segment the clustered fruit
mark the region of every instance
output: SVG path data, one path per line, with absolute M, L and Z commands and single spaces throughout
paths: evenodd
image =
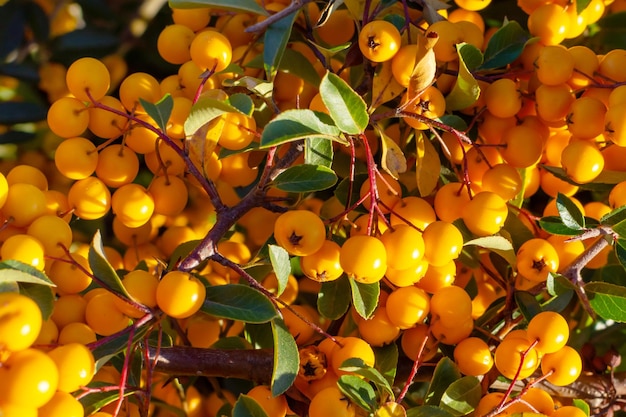
M 312 35 L 329 49 L 353 41 L 361 53 L 364 67 L 389 69 L 388 83 L 400 88 L 396 100 L 408 114 L 356 140 L 353 150 L 341 144 L 332 145 L 365 165 L 372 176 L 357 189 L 360 205 L 348 211 L 337 201 L 312 196 L 287 207 L 288 194 L 273 188 L 266 194 L 279 202 L 280 212 L 256 206 L 243 215 L 231 234 L 215 244 L 218 253 L 240 266 L 257 261 L 255 252 L 271 239 L 296 260 L 301 276 L 290 275 L 286 289 L 276 295 L 285 323 L 300 348 L 300 371 L 294 385 L 310 401 L 309 416 L 356 416 L 359 412 L 336 386 L 345 360 L 358 357 L 368 366 L 376 366 L 375 348 L 397 342 L 406 358 L 426 363 L 448 351 L 463 375 L 485 378 L 496 373 L 509 380 L 542 378 L 557 386 L 575 382 L 583 368 L 580 354 L 567 344 L 570 328 L 561 314 L 545 310 L 506 333 L 489 335 L 476 331 L 475 323 L 492 304 L 512 290 L 536 290 L 585 251 L 585 244 L 539 230 L 535 218 L 556 214 L 556 195 L 568 196 L 586 216 L 598 219 L 612 209 L 626 205 L 626 181 L 616 184 L 605 201 L 582 203 L 575 198 L 580 187 L 608 171 L 625 171 L 626 141 L 626 51 L 617 49 L 600 56 L 586 46 L 564 47 L 560 42 L 575 38 L 610 9 L 626 8 L 624 2 L 594 0 L 578 15 L 574 1 L 518 0 L 519 7 L 528 15 L 528 29 L 533 38 L 505 72 L 479 79 L 480 97 L 459 113 L 474 120 L 478 136 L 471 142 L 447 130 L 437 137 L 454 175 L 425 195 L 418 193 L 414 178 L 379 171 L 374 162 L 384 135 L 408 153 L 407 141 L 432 129 L 430 122 L 448 114 L 446 97 L 453 87 L 460 64 L 457 44 L 468 43 L 483 52 L 496 29 L 487 27 L 478 11 L 488 6 L 491 0 L 455 0 L 457 7 L 429 26 L 416 9 L 407 10 L 416 23 L 401 29 L 382 15 L 358 27 L 346 8 L 338 8 Z M 201 312 L 208 286 L 239 282 L 240 274 L 214 261 L 191 272 L 164 269 L 162 260 L 170 259 L 181 244 L 200 240 L 210 231 L 216 210 L 193 170 L 211 181 L 226 207 L 241 201 L 241 191 L 260 176 L 258 142 L 262 129 L 252 113 L 226 112 L 212 121 L 201 151 L 189 147 L 185 123 L 199 97 L 227 102 L 229 79 L 264 76 L 253 61 L 263 48 L 245 28 L 263 20 L 255 15 L 204 9 L 172 9 L 173 23 L 162 30 L 156 43 L 160 56 L 179 71 L 160 80 L 145 72 L 127 73 L 123 59 L 82 57 L 66 68 L 51 64 L 42 67 L 42 88 L 52 100 L 47 119 L 54 156 L 50 162 L 30 153 L 0 171 L 1 259 L 19 261 L 45 273 L 56 286 L 52 317 L 44 321 L 38 304 L 23 294 L 0 293 L 0 416 L 83 416 L 83 407 L 74 395 L 93 380 L 117 384 L 121 374 L 109 363 L 97 370 L 89 346 L 103 337 L 115 335 L 150 312 L 162 312 L 181 328 L 176 343 L 208 349 L 222 337 L 242 335 L 245 323 L 217 319 Z M 380 298 L 372 315 L 366 318 L 351 309 L 345 324 L 334 338 L 322 337 L 315 329 L 329 330 L 330 322 L 298 297 L 346 276 L 358 284 L 381 284 Z M 498 234 L 513 216 L 533 235 L 517 248 L 511 287 L 500 279 L 487 250 L 470 267 L 463 259 L 464 241 Z M 113 243 L 103 248 L 110 265 L 125 272 L 122 281 L 130 300 L 101 287 L 89 266 L 89 247 L 70 225 L 77 221 L 110 221 Z M 575 406 L 558 406 L 546 392 L 532 385 L 510 398 L 501 392 L 485 392 L 474 414 L 479 417 L 499 408 L 504 413 L 537 412 L 554 417 L 583 415 Z M 329 113 L 316 86 L 294 74 L 279 70 L 274 79 L 271 101 L 278 112 L 299 107 Z M 421 37 L 437 39 L 432 48 L 440 76 L 416 95 L 410 91 Z M 187 415 L 214 417 L 224 403 L 237 400 L 227 388 L 206 396 L 190 385 L 185 394 Z M 321 76 L 330 68 L 349 82 L 353 69 L 335 55 L 325 67 L 305 42 L 293 41 L 287 47 L 304 56 Z M 272 417 L 290 414 L 286 395 L 272 396 L 269 386 L 259 384 L 247 392 Z M 165 375 L 154 374 L 152 396 L 179 408 L 182 400 Z M 146 105 L 154 105 L 170 94 L 174 108 L 163 127 L 147 113 Z M 551 199 L 542 213 L 532 213 L 512 203 L 542 193 Z M 322 11 L 311 1 L 297 18 L 303 26 L 317 21 Z M 258 280 L 269 292 L 277 293 L 279 284 L 272 272 Z M 608 249 L 586 266 L 597 269 L 607 263 Z M 137 415 L 137 405 L 126 401 L 120 415 Z M 282 1 L 263 4 L 268 11 L 278 12 L 288 5 Z M 387 8 L 388 15 L 404 13 L 400 5 Z M 92 416 L 105 417 L 114 410 L 109 406 Z M 545 166 L 563 170 L 561 179 Z M 465 288 L 472 279 L 476 287 L 471 293 Z

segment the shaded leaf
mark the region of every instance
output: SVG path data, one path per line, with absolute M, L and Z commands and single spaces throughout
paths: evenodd
M 419 406 L 408 409 L 406 413 L 407 417 L 455 417 L 455 416 L 446 411 L 439 407 L 431 405 L 422 405 L 424 406 Z
M 263 148 L 274 146 L 293 141 L 304 139 L 310 137 L 324 137 L 329 139 L 338 140 L 341 132 L 334 124 L 331 118 L 325 114 L 306 109 L 294 109 L 282 112 L 269 122 L 265 127 L 261 135 L 260 142 L 260 147 Z
M 576 5 L 576 9 L 577 15 L 580 15 L 582 11 L 586 9 L 589 5 L 591 2 L 591 0 L 577 0 Z M 589 413 L 586 414 L 589 415 Z
M 372 97 L 371 108 L 374 109 L 387 102 L 390 101 L 399 96 L 404 92 L 405 88 L 399 83 L 397 81 L 393 75 L 391 68 L 391 59 L 378 65 L 377 69 L 372 81 Z
M 313 86 L 317 87 L 322 79 L 311 62 L 300 52 L 294 49 L 286 48 L 283 53 L 283 59 L 280 61 L 279 70 L 290 73 L 302 79 Z
M 393 396 L 393 392 L 391 384 L 388 381 L 378 370 L 368 365 L 360 358 L 351 358 L 346 360 L 341 364 L 340 369 L 363 377 L 376 385 L 380 392 L 386 392 L 388 395 Z
M 374 412 L 376 405 L 376 395 L 371 385 L 359 377 L 352 375 L 343 375 L 338 378 L 337 384 L 340 390 L 355 404 L 368 412 Z
M 141 98 L 139 98 L 140 103 L 143 107 L 147 114 L 156 122 L 158 127 L 164 132 L 166 131 L 167 125 L 173 109 L 174 102 L 172 96 L 168 93 L 156 103 L 151 103 Z
M 478 83 L 468 68 L 468 63 L 476 64 L 472 61 L 476 61 L 479 66 L 482 61 L 482 55 L 478 49 L 472 45 L 465 43 L 456 45 L 459 57 L 459 65 L 458 74 L 454 85 L 451 91 L 446 97 L 446 109 L 453 110 L 461 110 L 469 107 L 477 101 L 480 94 L 480 88 Z
M 317 307 L 319 312 L 322 316 L 332 320 L 338 319 L 346 313 L 350 305 L 350 298 L 346 296 L 350 290 L 350 285 L 348 277 L 344 275 L 336 280 L 322 283 L 317 300 Z
M 621 206 L 616 208 L 603 216 L 602 217 L 599 222 L 603 225 L 612 226 L 616 224 L 626 220 L 626 206 Z
M 583 286 L 586 292 L 593 310 L 601 317 L 608 320 L 613 320 L 617 322 L 626 322 L 626 287 L 600 282 L 592 282 Z
M 258 3 L 253 0 L 238 0 L 234 1 L 230 0 L 169 0 L 169 6 L 172 8 L 199 8 L 210 7 L 218 9 L 225 9 L 238 12 L 249 13 L 266 16 L 268 14 L 266 10 L 261 7 Z
M 494 235 L 490 236 L 477 238 L 464 243 L 464 246 L 470 246 L 472 245 L 487 249 L 499 255 L 507 261 L 510 265 L 514 266 L 516 263 L 516 255 L 511 241 L 502 236 Z
M 291 270 L 291 266 L 288 252 L 283 248 L 277 245 L 272 245 L 270 244 L 268 249 L 269 253 L 270 261 L 278 282 L 276 296 L 280 296 L 286 288 Z
M 444 393 L 442 397 L 440 407 L 445 410 L 456 416 L 465 416 L 472 412 L 476 407 L 482 396 L 482 390 L 479 380 L 473 376 L 465 376 L 460 379 L 453 382 L 450 386 Z
M 274 22 L 267 27 L 265 31 L 264 38 L 263 57 L 264 69 L 268 79 L 272 80 L 274 77 L 281 61 L 290 36 L 293 24 L 297 14 L 297 10 L 290 14 Z
M 388 345 L 380 347 L 374 347 L 375 359 L 376 357 L 375 363 L 376 367 L 392 387 L 394 383 L 396 375 L 399 355 L 398 344 L 392 343 Z
M 0 261 L 0 283 L 5 282 L 13 282 L 30 283 L 51 286 L 56 286 L 43 272 L 33 267 L 32 266 L 16 260 L 6 259 L 8 260 Z
M 415 139 L 417 148 L 416 157 L 416 174 L 417 184 L 420 195 L 425 196 L 429 195 L 436 187 L 438 183 L 441 166 L 439 155 L 429 139 L 420 131 L 416 135 Z
M 615 245 L 615 253 L 618 260 L 618 261 L 622 267 L 622 268 L 626 268 L 626 240 L 625 238 L 621 238 L 619 239 L 618 239 Z
M 100 232 L 98 229 L 93 238 L 88 253 L 88 262 L 92 272 L 108 289 L 116 293 L 124 295 L 127 298 L 131 298 L 122 283 L 120 278 L 115 269 L 109 262 L 104 252 L 104 248 Z
M 287 391 L 292 385 L 299 371 L 299 353 L 298 348 L 294 339 L 287 328 L 282 319 L 277 318 L 271 321 L 274 351 L 273 352 L 273 369 L 271 381 L 271 391 L 274 396 L 280 395 Z
M 498 29 L 490 39 L 484 53 L 484 61 L 479 69 L 492 69 L 504 67 L 512 62 L 520 56 L 525 45 L 529 41 L 530 36 L 521 26 L 517 21 L 508 21 L 502 27 Z
M 305 148 L 304 152 L 305 164 L 318 165 L 330 168 L 332 166 L 334 153 L 332 141 L 326 138 L 316 137 L 310 137 L 305 139 Z
M 413 102 L 434 82 L 437 70 L 437 66 L 435 54 L 433 48 L 439 39 L 438 33 L 430 32 L 427 36 L 418 32 L 417 39 L 417 44 L 415 66 L 409 79 L 409 84 L 407 88 L 407 105 Z
M 353 305 L 360 316 L 366 319 L 370 318 L 377 306 L 380 292 L 380 284 L 379 282 L 368 284 L 359 283 L 353 279 L 349 279 L 351 288 Z
M 254 110 L 254 103 L 251 98 L 246 94 L 240 93 L 236 93 L 230 95 L 228 99 L 229 104 L 231 105 L 242 113 L 246 115 L 251 116 Z
M 309 192 L 323 190 L 330 188 L 337 183 L 337 176 L 332 169 L 321 165 L 314 165 L 304 164 L 290 167 L 283 171 L 273 180 L 271 184 L 278 189 L 289 192 Z
M 237 399 L 233 407 L 232 412 L 232 417 L 268 417 L 267 413 L 264 410 L 258 402 L 253 398 L 245 394 L 241 394 Z
M 585 219 L 583 214 L 576 204 L 570 199 L 566 196 L 560 193 L 558 193 L 556 200 L 556 206 L 560 217 L 564 225 L 572 229 L 576 229 L 580 230 L 585 227 Z
M 206 298 L 201 309 L 205 313 L 218 317 L 242 321 L 248 323 L 262 323 L 267 322 L 278 316 L 273 304 L 260 292 L 248 286 L 239 284 L 227 284 L 223 285 L 207 287 L 207 291 Z
M 239 112 L 236 108 L 222 101 L 212 97 L 203 96 L 191 108 L 190 113 L 184 124 L 184 130 L 186 135 L 188 136 L 192 135 L 205 125 L 223 114 L 231 112 Z
M 113 390 L 95 391 L 89 392 L 89 393 L 80 397 L 79 400 L 84 409 L 85 415 L 91 415 L 105 406 L 115 401 L 119 398 L 120 394 L 119 390 Z M 106 382 L 96 381 L 92 381 L 86 387 L 93 388 L 112 387 L 113 385 Z M 133 394 L 138 390 L 128 387 L 124 392 L 125 397 Z
M 121 332 L 112 337 L 110 337 L 101 340 L 95 348 L 92 348 L 92 353 L 96 361 L 96 369 L 98 369 L 107 362 L 114 356 L 124 351 L 128 348 L 129 338 L 131 327 L 127 327 Z M 138 342 L 149 332 L 151 326 L 145 325 L 147 326 L 141 326 L 134 330 L 133 343 L 134 344 Z
M 549 294 L 553 296 L 557 296 L 576 289 L 574 285 L 565 277 L 559 274 L 549 274 L 548 278 L 546 282 L 546 288 Z
M 449 357 L 444 357 L 437 363 L 427 394 L 425 403 L 428 405 L 438 405 L 449 386 L 454 382 L 461 378 L 461 374 L 456 365 Z
M 41 311 L 43 320 L 50 318 L 54 308 L 55 298 L 55 294 L 50 286 L 24 282 L 19 284 L 19 289 L 20 293 L 27 296 L 35 301 Z
M 620 237 L 625 238 L 626 238 L 626 220 L 623 220 L 612 227 L 613 232 L 617 233 Z
M 542 310 L 540 305 L 536 299 L 531 293 L 524 291 L 516 291 L 514 295 L 516 303 L 520 309 L 520 311 L 526 320 L 529 321 L 535 316 L 541 312 Z
M 21 123 L 35 122 L 47 119 L 46 118 L 47 112 L 47 108 L 40 104 L 31 102 L 5 101 L 0 102 L 0 125 L 11 125 Z
M 319 90 L 322 100 L 329 112 L 330 116 L 340 130 L 345 133 L 355 135 L 362 133 L 369 123 L 369 116 L 367 112 L 367 107 L 361 96 L 354 91 L 344 80 L 334 73 L 328 71 L 321 80 Z

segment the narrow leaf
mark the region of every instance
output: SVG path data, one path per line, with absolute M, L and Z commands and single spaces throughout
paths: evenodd
M 333 142 L 327 138 L 317 137 L 309 137 L 305 139 L 305 150 L 304 152 L 305 164 L 318 165 L 330 168 L 332 166 L 334 153 L 333 148 Z
M 551 234 L 570 236 L 575 236 L 581 234 L 581 229 L 574 229 L 565 225 L 560 217 L 554 216 L 549 216 L 541 218 L 538 222 L 539 227 Z
M 464 244 L 466 246 L 474 245 L 491 251 L 498 254 L 507 261 L 510 265 L 514 266 L 516 263 L 516 257 L 514 248 L 512 242 L 504 237 L 502 236 L 494 235 L 490 236 L 477 238 L 469 241 Z
M 238 398 L 233 407 L 232 414 L 233 417 L 269 417 L 262 407 L 256 400 L 249 396 L 242 393 Z
M 556 200 L 556 204 L 559 215 L 563 222 L 566 226 L 572 229 L 576 229 L 580 230 L 585 228 L 585 219 L 583 214 L 576 204 L 570 199 L 566 196 L 560 193 L 558 193 Z
M 270 261 L 278 282 L 276 295 L 279 296 L 283 293 L 287 285 L 289 276 L 291 273 L 291 266 L 288 252 L 283 248 L 277 245 L 273 245 L 269 244 L 269 253 Z
M 350 298 L 345 296 L 350 290 L 349 280 L 345 275 L 336 280 L 322 283 L 321 288 L 318 294 L 317 304 L 318 312 L 324 317 L 333 320 L 338 319 L 346 313 L 350 304 Z
M 623 220 L 612 227 L 613 232 L 617 233 L 620 237 L 625 238 L 626 238 L 626 220 Z
M 388 395 L 393 396 L 393 392 L 391 384 L 388 381 L 378 370 L 368 365 L 360 358 L 351 358 L 346 360 L 341 364 L 340 369 L 363 377 L 376 385 L 381 392 L 386 392 Z
M 267 16 L 267 11 L 261 7 L 258 3 L 253 0 L 239 0 L 235 1 L 229 0 L 169 0 L 169 6 L 172 8 L 206 8 L 225 9 L 237 12 L 247 13 L 251 13 L 259 15 Z
M 280 395 L 287 391 L 292 385 L 299 371 L 299 352 L 295 341 L 284 323 L 281 319 L 275 318 L 271 323 L 274 345 L 274 361 L 271 382 L 271 391 L 274 396 Z
M 482 396 L 482 391 L 480 383 L 476 377 L 470 376 L 465 376 L 460 379 L 453 382 L 450 386 L 444 393 L 442 397 L 440 407 L 456 416 L 464 416 L 474 411 Z
M 85 395 L 81 396 L 79 400 L 84 409 L 85 415 L 91 415 L 99 410 L 103 407 L 119 399 L 120 394 L 120 390 L 106 390 L 98 391 L 96 388 L 112 387 L 113 385 L 105 382 L 97 381 L 92 381 L 86 387 L 94 389 L 94 390 Z M 124 391 L 124 396 L 126 397 L 135 393 L 139 389 L 134 389 L 130 387 L 127 387 L 128 389 Z
M 290 167 L 278 175 L 271 184 L 281 190 L 289 192 L 308 192 L 324 190 L 329 188 L 336 184 L 337 180 L 337 176 L 332 169 L 321 165 L 312 165 L 304 164 Z
M 449 357 L 444 357 L 437 363 L 426 397 L 426 405 L 438 405 L 445 392 L 452 383 L 461 378 L 461 374 L 456 365 Z
M 357 376 L 351 375 L 342 375 L 337 382 L 339 389 L 356 405 L 370 413 L 374 411 L 376 406 L 376 395 L 370 384 Z
M 4 102 L 0 102 L 0 124 L 5 125 L 11 125 L 21 123 L 37 122 L 46 119 L 47 108 L 40 104 L 31 102 L 6 101 Z
M 516 291 L 514 294 L 515 300 L 522 314 L 527 321 L 529 321 L 535 316 L 541 312 L 542 310 L 540 305 L 536 299 L 531 293 L 524 291 Z
M 32 266 L 16 260 L 8 259 L 0 262 L 0 283 L 7 282 L 15 282 L 30 283 L 51 286 L 55 286 L 55 284 L 41 271 L 33 267 Z
M 131 298 L 122 283 L 114 267 L 109 262 L 105 254 L 101 235 L 99 229 L 94 236 L 88 252 L 88 263 L 95 277 L 96 277 L 106 285 L 109 290 L 125 296 Z
M 437 66 L 435 54 L 433 48 L 439 39 L 438 33 L 430 32 L 427 36 L 418 32 L 415 65 L 409 80 L 409 84 L 407 88 L 407 98 L 406 103 L 412 103 L 434 82 L 437 70 Z
M 419 406 L 408 409 L 406 413 L 407 417 L 456 417 L 439 407 L 431 405 L 422 405 L 424 406 Z
M 446 109 L 453 110 L 459 110 L 467 108 L 476 102 L 480 94 L 480 88 L 478 83 L 466 65 L 466 61 L 470 62 L 474 60 L 482 62 L 482 56 L 479 50 L 472 45 L 465 43 L 456 45 L 459 57 L 459 67 L 456 81 L 451 91 L 446 98 Z
M 625 206 L 621 206 L 611 211 L 603 216 L 600 220 L 600 224 L 610 226 L 612 226 L 625 220 L 626 220 L 626 204 Z
M 615 253 L 618 260 L 618 261 L 622 267 L 626 269 L 626 240 L 625 238 L 622 238 L 618 239 L 615 245 Z
M 322 100 L 326 106 L 332 119 L 340 130 L 345 133 L 355 135 L 362 133 L 369 123 L 369 116 L 367 112 L 367 107 L 361 96 L 354 91 L 344 80 L 334 73 L 327 72 L 321 81 L 319 89 Z
M 307 109 L 295 109 L 282 112 L 268 123 L 265 127 L 261 135 L 260 142 L 260 147 L 265 148 L 278 145 L 292 141 L 304 139 L 308 137 L 325 137 L 330 139 L 334 139 L 338 138 L 341 132 L 334 124 L 331 118 L 327 115 L 321 113 L 317 113 Z
M 386 380 L 391 387 L 395 381 L 398 364 L 399 353 L 398 344 L 392 343 L 388 345 L 374 348 L 375 358 L 376 358 L 375 363 L 376 367 Z
M 415 138 L 417 147 L 416 158 L 416 174 L 417 184 L 420 195 L 425 196 L 429 195 L 435 188 L 438 182 L 441 168 L 441 164 L 438 153 L 428 138 L 420 131 L 417 133 Z
M 229 284 L 225 285 L 213 286 L 207 288 L 206 298 L 201 310 L 206 313 L 218 317 L 242 321 L 248 323 L 264 323 L 269 321 L 276 317 L 277 313 L 272 303 L 262 294 L 258 291 L 245 285 L 235 284 Z
M 391 60 L 379 64 L 372 81 L 372 98 L 371 109 L 374 109 L 389 101 L 390 101 L 399 96 L 406 90 L 394 77 L 391 69 Z
M 512 62 L 520 56 L 526 43 L 531 37 L 521 26 L 517 21 L 509 21 L 499 28 L 490 39 L 485 50 L 484 57 L 484 62 L 480 68 L 483 69 L 492 69 L 504 67 Z
M 269 80 L 273 79 L 280 63 L 283 58 L 283 54 L 287 45 L 297 13 L 296 11 L 274 22 L 267 27 L 264 36 L 264 44 L 263 53 L 264 69 Z
M 168 122 L 172 112 L 174 102 L 170 94 L 168 93 L 156 103 L 151 103 L 141 98 L 138 99 L 146 112 L 157 124 L 162 131 L 165 132 L 167 127 Z
M 626 322 L 626 287 L 600 282 L 592 282 L 585 285 L 584 288 L 593 309 L 598 315 L 607 320 L 613 320 L 617 322 Z
M 365 319 L 370 318 L 377 306 L 380 292 L 380 285 L 378 282 L 370 284 L 359 283 L 353 279 L 349 279 L 352 295 L 352 302 L 358 314 Z

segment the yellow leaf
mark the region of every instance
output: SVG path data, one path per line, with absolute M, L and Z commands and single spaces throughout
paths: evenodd
M 189 155 L 191 159 L 197 167 L 201 167 L 206 177 L 208 170 L 206 166 L 209 162 L 211 155 L 216 147 L 226 121 L 224 117 L 219 116 L 204 125 L 190 136 L 186 142 L 186 146 L 189 151 Z
M 427 35 L 419 34 L 417 42 L 416 64 L 411 75 L 407 92 L 407 104 L 411 103 L 421 95 L 423 91 L 431 85 L 435 79 L 437 68 L 435 54 L 433 48 L 439 38 L 436 32 L 432 32 Z
M 391 61 L 386 61 L 379 65 L 373 79 L 372 94 L 372 98 L 371 111 L 382 104 L 391 100 L 399 96 L 404 91 L 404 87 L 399 83 L 398 83 L 393 75 L 391 68 Z
M 406 417 L 407 414 L 406 411 L 402 405 L 392 401 L 384 404 L 375 412 L 375 417 Z
M 425 196 L 429 195 L 434 190 L 438 183 L 441 165 L 438 153 L 428 138 L 421 132 L 416 134 L 417 153 L 416 154 L 416 174 L 417 184 L 420 195 Z
M 396 181 L 399 177 L 399 173 L 404 173 L 407 169 L 407 162 L 404 154 L 398 145 L 394 142 L 392 138 L 385 134 L 384 130 L 380 125 L 376 125 L 376 129 L 381 139 L 382 153 L 381 163 L 383 169 L 391 175 Z

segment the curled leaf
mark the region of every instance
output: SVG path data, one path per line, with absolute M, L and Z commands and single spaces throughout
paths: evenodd
M 384 129 L 380 126 L 376 124 L 376 129 L 381 139 L 382 155 L 381 161 L 383 169 L 391 175 L 394 179 L 398 179 L 400 173 L 406 172 L 407 168 L 407 163 L 406 158 L 400 147 L 394 142 L 392 138 L 385 134 Z
M 417 43 L 416 63 L 410 78 L 407 90 L 407 103 L 411 103 L 416 99 L 434 82 L 437 69 L 435 54 L 433 48 L 439 38 L 438 33 L 431 32 L 426 35 L 418 34 Z
M 428 195 L 434 190 L 437 185 L 441 168 L 441 165 L 438 153 L 428 138 L 421 132 L 416 137 L 417 150 L 416 155 L 416 176 L 418 188 L 420 195 L 424 196 Z
M 382 63 L 378 66 L 377 71 L 373 78 L 372 89 L 372 98 L 371 109 L 374 109 L 387 102 L 401 95 L 405 88 L 394 78 L 391 68 L 391 61 L 387 61 Z

